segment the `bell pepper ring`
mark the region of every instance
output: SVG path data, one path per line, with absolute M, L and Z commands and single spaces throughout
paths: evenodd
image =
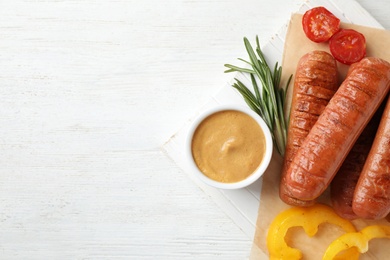
M 319 224 L 328 223 L 336 225 L 343 229 L 346 232 L 356 232 L 354 225 L 348 220 L 344 219 L 337 215 L 331 207 L 323 204 L 316 204 L 310 207 L 293 207 L 282 212 L 275 217 L 269 228 L 267 236 L 267 246 L 269 253 L 271 259 L 284 259 L 293 260 L 302 258 L 302 252 L 295 248 L 289 247 L 285 241 L 285 237 L 289 229 L 293 227 L 302 227 L 308 236 L 312 237 L 317 233 Z M 346 250 L 348 253 L 354 255 L 359 255 L 359 252 L 354 248 Z
M 340 252 L 351 249 L 352 248 L 356 248 L 360 253 L 364 253 L 368 251 L 369 247 L 369 240 L 376 238 L 390 238 L 390 226 L 378 225 L 372 225 L 364 228 L 358 232 L 347 233 L 342 235 L 331 243 L 325 252 L 322 260 L 327 260 L 340 259 L 338 256 Z M 343 259 L 357 260 L 360 256 L 353 256 L 344 254 Z

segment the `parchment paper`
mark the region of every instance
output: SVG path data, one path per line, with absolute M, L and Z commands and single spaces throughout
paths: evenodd
M 269 225 L 278 213 L 290 207 L 281 201 L 279 197 L 279 182 L 281 168 L 283 159 L 277 154 L 273 154 L 272 162 L 263 177 L 262 189 L 255 236 L 250 259 L 267 259 L 268 252 L 266 244 L 266 238 Z M 285 42 L 282 66 L 283 70 L 283 80 L 286 81 L 289 76 L 295 73 L 295 69 L 300 58 L 306 53 L 313 50 L 322 50 L 330 52 L 329 47 L 327 43 L 314 43 L 307 39 L 302 29 L 301 20 L 303 15 L 297 14 L 293 14 L 290 21 Z M 314 237 L 310 238 L 305 234 L 302 228 L 292 228 L 288 235 L 287 240 L 290 246 L 300 249 L 304 255 L 304 259 L 311 259 L 309 260 L 321 259 L 328 245 L 343 232 L 335 226 L 325 224 L 320 226 L 318 233 Z M 390 61 L 390 31 L 343 23 L 342 22 L 341 27 L 354 29 L 364 34 L 366 38 L 367 46 L 367 56 L 379 57 L 384 59 Z M 361 259 L 387 259 L 390 255 L 390 243 L 389 239 L 382 238 L 371 240 L 369 247 L 369 251 L 365 254 L 361 255 Z M 359 219 L 353 221 L 354 226 L 359 230 L 368 225 L 377 224 L 390 225 L 386 220 L 376 221 L 367 221 Z M 348 66 L 338 63 L 339 75 L 340 84 L 345 77 Z M 329 193 L 327 190 L 318 200 L 321 202 L 329 204 Z M 291 100 L 292 82 L 288 94 L 288 100 Z M 290 106 L 290 102 L 288 102 L 288 107 Z

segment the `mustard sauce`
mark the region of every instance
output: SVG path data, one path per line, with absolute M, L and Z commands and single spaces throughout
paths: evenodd
M 238 182 L 246 178 L 250 175 L 257 169 L 264 157 L 266 146 L 265 136 L 261 128 L 253 118 L 243 112 L 232 110 L 227 110 L 212 114 L 202 121 L 195 131 L 192 141 L 192 154 L 197 165 L 201 172 L 213 180 L 226 183 Z

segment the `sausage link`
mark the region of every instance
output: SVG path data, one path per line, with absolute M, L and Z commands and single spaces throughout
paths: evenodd
M 371 58 L 365 58 L 358 63 L 341 85 L 311 130 L 294 157 L 287 170 L 285 178 L 286 188 L 291 196 L 300 200 L 313 200 L 320 196 L 326 189 L 340 167 L 356 140 L 363 130 L 385 97 L 390 87 L 390 63 L 381 59 L 369 57 Z
M 354 145 L 332 181 L 330 185 L 330 197 L 332 206 L 337 214 L 346 219 L 350 219 L 351 220 L 359 217 L 353 212 L 352 203 L 355 188 L 372 145 L 380 120 L 384 106 L 381 106 L 370 121 L 361 134 Z
M 370 219 L 378 219 L 385 218 L 390 212 L 390 98 L 388 98 L 385 110 L 381 118 L 377 133 L 376 133 L 374 141 L 359 179 L 354 193 L 352 207 L 355 214 L 361 218 Z
M 290 119 L 286 149 L 281 177 L 280 188 L 279 193 L 280 197 L 285 203 L 296 206 L 308 206 L 314 203 L 314 201 L 300 201 L 290 196 L 285 188 L 284 176 L 294 156 L 316 121 L 325 108 L 329 101 L 336 91 L 338 87 L 337 78 L 337 67 L 335 59 L 329 53 L 322 51 L 313 51 L 304 55 L 300 60 L 297 67 L 295 75 L 291 106 Z

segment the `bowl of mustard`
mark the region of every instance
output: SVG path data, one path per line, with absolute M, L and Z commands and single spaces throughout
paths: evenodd
M 236 105 L 219 105 L 206 110 L 197 117 L 192 123 L 189 129 L 186 142 L 186 152 L 192 173 L 205 183 L 216 188 L 227 189 L 237 189 L 245 187 L 251 184 L 260 178 L 268 167 L 272 156 L 273 144 L 272 137 L 269 128 L 259 115 L 247 107 Z

